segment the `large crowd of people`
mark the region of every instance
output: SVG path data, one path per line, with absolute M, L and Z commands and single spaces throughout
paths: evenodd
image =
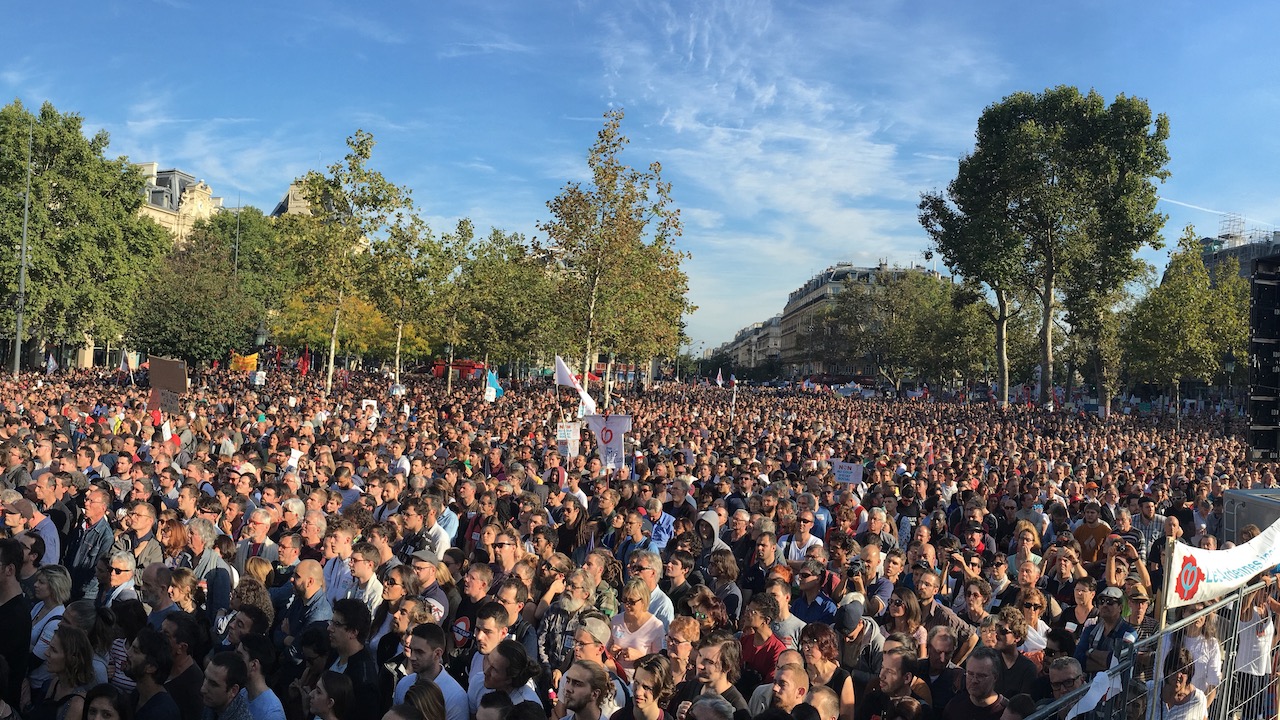
M 622 465 L 612 469 L 585 424 L 576 456 L 560 452 L 556 427 L 577 417 L 577 398 L 550 385 L 515 383 L 494 403 L 465 381 L 448 394 L 441 380 L 351 374 L 326 395 L 317 379 L 277 371 L 256 387 L 242 374 L 203 374 L 173 415 L 148 406 L 148 389 L 88 371 L 0 380 L 0 497 L 6 529 L 0 543 L 0 634 L 5 680 L 0 720 L 506 720 L 510 719 L 725 720 L 760 717 L 833 720 L 991 720 L 1024 717 L 1106 669 L 1122 644 L 1153 635 L 1164 548 L 1174 537 L 1211 549 L 1242 542 L 1256 527 L 1229 538 L 1221 515 L 1224 490 L 1277 485 L 1269 466 L 1250 464 L 1246 445 L 1217 420 L 1092 415 L 981 403 L 847 398 L 819 390 L 740 389 L 674 384 L 614 393 L 609 413 L 631 417 Z M 1172 640 L 1163 714 L 1200 720 L 1219 702 L 1223 668 L 1218 633 L 1210 617 Z M 1245 720 L 1268 716 L 1276 602 L 1271 583 L 1249 601 L 1248 657 L 1234 665 Z M 861 472 L 835 474 L 836 463 L 855 463 Z

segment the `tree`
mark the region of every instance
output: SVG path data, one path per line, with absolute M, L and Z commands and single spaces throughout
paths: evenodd
M 401 347 L 406 326 L 425 317 L 432 295 L 438 292 L 448 270 L 442 249 L 424 222 L 415 215 L 410 215 L 393 224 L 384 239 L 373 243 L 371 253 L 369 293 L 375 306 L 394 325 L 396 334 L 394 357 L 395 379 L 399 383 L 401 368 Z
M 538 227 L 547 234 L 547 246 L 538 248 L 559 267 L 557 296 L 570 343 L 582 350 L 584 377 L 599 351 L 660 354 L 676 346 L 681 332 L 680 318 L 691 309 L 686 296 L 687 278 L 680 265 L 688 256 L 674 248 L 682 229 L 679 213 L 672 200 L 670 184 L 662 180 L 660 162 L 651 163 L 645 172 L 623 165 L 619 156 L 629 141 L 621 132 L 622 110 L 610 110 L 587 159 L 593 184 L 568 183 L 557 197 L 547 203 L 553 217 Z
M 842 331 L 849 362 L 863 357 L 873 365 L 877 373 L 897 389 L 901 389 L 901 381 L 922 369 L 921 357 L 932 350 L 928 337 L 931 328 L 940 321 L 940 309 L 950 300 L 943 300 L 939 279 L 919 271 L 901 270 L 887 270 L 875 274 L 870 282 L 848 283 L 837 296 L 833 313 Z
M 15 240 L 0 247 L 0 295 L 11 297 L 16 293 L 26 184 L 28 135 L 32 138 L 32 172 L 28 251 L 29 264 L 25 306 L 27 337 L 79 341 L 82 332 L 113 339 L 122 332 L 135 304 L 139 302 L 139 287 L 173 242 L 162 228 L 137 213 L 143 199 L 144 181 L 139 171 L 124 158 L 107 158 L 109 137 L 104 130 L 86 139 L 81 116 L 61 113 L 47 102 L 35 116 L 17 100 L 0 111 L 0 236 Z M 7 327 L 13 327 L 14 303 L 5 302 L 0 317 Z
M 307 293 L 317 298 L 324 296 L 333 313 L 330 335 L 326 390 L 331 390 L 341 313 L 344 299 L 355 292 L 368 266 L 368 246 L 412 209 L 409 190 L 391 183 L 379 172 L 368 167 L 375 141 L 370 133 L 359 130 L 347 140 L 348 152 L 342 160 L 329 166 L 327 174 L 311 171 L 302 179 L 303 191 L 310 204 L 311 216 L 293 216 L 283 228 L 289 256 L 297 262 L 297 270 Z
M 1225 361 L 1228 356 L 1235 359 L 1237 372 L 1242 372 L 1246 364 L 1244 360 L 1248 357 L 1250 292 L 1249 283 L 1239 275 L 1239 261 L 1232 256 L 1216 265 L 1213 274 L 1209 313 L 1211 318 L 1210 327 L 1210 337 L 1218 357 Z M 1228 384 L 1234 384 L 1235 377 L 1227 377 Z
M 284 304 L 285 297 L 295 289 L 298 281 L 294 264 L 282 253 L 277 225 L 257 207 L 245 207 L 233 212 L 219 212 L 207 219 L 198 221 L 188 239 L 186 244 L 217 243 L 229 254 L 234 281 L 259 309 L 261 317 L 279 310 Z
M 1172 386 L 1176 394 L 1182 378 L 1210 379 L 1220 366 L 1221 354 L 1213 339 L 1212 295 L 1209 276 L 1204 264 L 1199 243 L 1193 227 L 1188 225 L 1171 257 L 1160 284 L 1150 290 L 1133 308 L 1126 332 L 1126 363 L 1134 377 L 1166 387 Z
M 1145 101 L 1119 96 L 1109 107 L 1096 91 L 1083 95 L 1075 88 L 1063 86 L 1038 94 L 1016 93 L 987 108 L 979 119 L 975 151 L 962 159 L 947 195 L 957 208 L 953 211 L 938 194 L 926 195 L 921 204 L 922 220 L 949 265 L 966 277 L 1007 288 L 1014 282 L 1037 298 L 1041 313 L 1041 402 L 1047 398 L 1053 383 L 1054 320 L 1063 289 L 1085 293 L 1074 305 L 1076 314 L 1100 316 L 1107 299 L 1141 270 L 1133 255 L 1144 245 L 1159 247 L 1164 217 L 1155 211 L 1156 195 L 1153 180 L 1166 178 L 1168 121 L 1162 114 L 1154 119 Z M 1073 270 L 1106 263 L 1110 271 L 1076 287 L 1065 282 Z M 974 256 L 982 251 L 996 256 L 996 268 Z M 1007 300 L 997 295 L 997 313 Z M 1002 333 L 997 326 L 997 344 Z
M 193 365 L 210 363 L 214 360 L 227 358 L 231 350 L 247 346 L 259 318 L 257 305 L 234 283 L 228 281 L 233 271 L 232 255 L 218 243 L 192 242 L 170 254 L 151 273 L 144 286 L 146 301 L 140 304 L 130 321 L 126 337 L 130 346 L 149 353 L 183 358 Z

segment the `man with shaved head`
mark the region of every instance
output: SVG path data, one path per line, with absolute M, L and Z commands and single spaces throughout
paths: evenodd
M 332 618 L 332 607 L 326 595 L 322 566 L 316 560 L 304 560 L 299 563 L 292 579 L 294 591 L 283 612 L 284 617 L 277 635 L 277 641 L 282 650 L 294 658 L 300 658 L 294 644 L 295 639 L 307 628 L 318 623 L 327 622 Z

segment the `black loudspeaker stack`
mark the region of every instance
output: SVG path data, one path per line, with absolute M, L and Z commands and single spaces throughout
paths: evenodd
M 1249 425 L 1248 437 L 1251 459 L 1259 461 L 1280 461 L 1280 255 L 1257 259 L 1253 261 L 1251 279 L 1249 364 L 1249 399 L 1248 403 Z

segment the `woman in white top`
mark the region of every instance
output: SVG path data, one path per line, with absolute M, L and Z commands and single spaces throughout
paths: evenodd
M 626 679 L 629 683 L 633 678 L 634 662 L 645 655 L 656 653 L 664 648 L 665 630 L 661 620 L 648 610 L 650 592 L 643 579 L 634 577 L 626 583 L 620 595 L 621 612 L 611 619 L 611 636 L 609 649 L 626 673 Z
M 1203 692 L 1209 705 L 1215 701 L 1217 688 L 1221 683 L 1222 656 L 1220 644 L 1217 637 L 1217 617 L 1215 613 L 1207 613 L 1198 618 L 1186 628 L 1181 644 L 1191 655 L 1194 666 L 1194 674 L 1191 681 L 1196 688 Z M 1193 614 L 1202 610 L 1204 604 L 1197 604 L 1187 607 L 1187 614 Z
M 1025 641 L 1018 649 L 1022 652 L 1034 652 L 1043 651 L 1046 646 L 1046 636 L 1050 629 L 1043 619 L 1043 613 L 1047 600 L 1043 593 L 1034 587 L 1019 592 L 1016 601 L 1017 608 L 1022 614 L 1027 623 L 1028 631 Z
M 1195 665 L 1190 653 L 1183 647 L 1169 653 L 1165 666 L 1165 678 L 1159 697 L 1153 699 L 1158 705 L 1155 716 L 1163 720 L 1208 720 L 1208 703 L 1203 692 L 1194 685 Z
M 44 663 L 50 641 L 60 624 L 65 608 L 65 603 L 69 600 L 72 586 L 70 575 L 66 568 L 58 565 L 48 565 L 40 568 L 35 572 L 34 589 L 36 602 L 31 611 L 31 653 L 33 660 L 37 659 L 41 662 L 30 669 L 28 677 L 33 697 L 39 695 L 52 677 Z
M 1236 669 L 1232 707 L 1241 709 L 1240 720 L 1258 720 L 1267 716 L 1268 709 L 1268 682 L 1273 671 L 1272 656 L 1276 631 L 1274 615 L 1280 608 L 1280 604 L 1271 595 L 1274 576 L 1267 575 L 1265 579 L 1268 585 L 1250 595 L 1241 611 L 1239 626 L 1239 644 L 1235 665 Z

